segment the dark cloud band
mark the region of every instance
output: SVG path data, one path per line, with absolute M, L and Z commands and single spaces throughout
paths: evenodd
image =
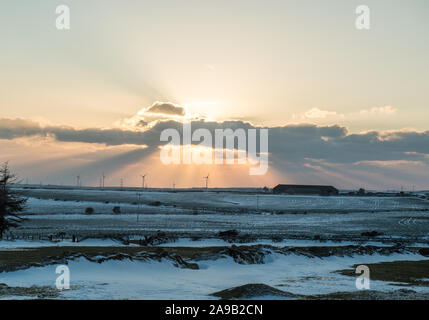
M 269 128 L 269 151 L 275 158 L 298 163 L 307 158 L 314 159 L 324 159 L 331 162 L 342 163 L 353 163 L 361 161 L 422 160 L 426 161 L 429 150 L 429 132 L 405 131 L 398 131 L 385 133 L 374 131 L 356 134 L 350 134 L 345 127 L 337 126 L 320 126 L 304 124 L 306 125 L 291 125 Z M 145 131 L 136 131 L 116 129 L 101 129 L 97 128 L 83 129 L 76 129 L 71 127 L 55 126 L 42 127 L 37 122 L 19 119 L 0 119 L 0 139 L 10 139 L 33 136 L 54 136 L 56 140 L 64 142 L 98 143 L 112 146 L 130 144 L 155 148 L 166 143 L 160 141 L 161 132 L 165 129 L 172 128 L 182 133 L 182 123 L 173 120 L 162 121 Z M 199 120 L 191 123 L 193 129 L 206 128 L 214 134 L 215 129 L 259 129 L 247 122 L 239 121 L 211 122 Z

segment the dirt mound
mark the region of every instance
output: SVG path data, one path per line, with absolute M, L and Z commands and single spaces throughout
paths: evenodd
M 296 298 L 297 296 L 291 293 L 280 290 L 272 287 L 265 284 L 244 284 L 246 285 L 239 286 L 224 290 L 213 293 L 210 295 L 218 297 L 222 299 L 247 299 L 256 297 L 271 296 L 287 298 Z
M 361 236 L 368 237 L 375 237 L 380 236 L 385 234 L 377 231 L 367 231 L 369 232 L 365 232 L 361 233 Z
M 313 295 L 300 295 L 280 290 L 264 284 L 247 284 L 245 285 L 239 286 L 212 293 L 211 296 L 216 296 L 223 300 L 238 299 L 243 299 L 258 298 L 266 296 L 271 297 L 276 297 L 284 299 L 313 300 L 429 300 L 429 293 L 420 293 L 413 290 L 406 289 L 402 289 L 390 291 L 385 291 L 367 290 L 347 292 L 335 292 L 327 294 Z
M 245 243 L 250 242 L 255 240 L 255 237 L 252 236 L 246 233 L 247 234 L 242 234 L 238 231 L 234 229 L 230 230 L 228 230 L 219 232 L 215 235 L 219 238 L 225 241 L 230 243 L 234 242 L 241 243 Z
M 419 249 L 419 252 L 422 256 L 429 257 L 429 248 L 423 248 Z
M 36 298 L 40 299 L 49 298 L 55 298 L 59 296 L 57 289 L 48 286 L 38 287 L 34 286 L 30 287 L 10 287 L 6 284 L 0 283 L 0 297 L 17 296 L 23 296 Z
M 142 261 L 155 260 L 159 262 L 163 259 L 166 259 L 172 261 L 174 266 L 179 268 L 188 269 L 198 270 L 200 266 L 196 263 L 186 262 L 181 256 L 175 253 L 169 253 L 166 251 L 161 249 L 154 252 L 148 252 L 140 251 L 133 255 L 121 253 L 112 254 L 108 255 L 99 255 L 94 257 L 87 255 L 81 255 L 85 258 L 91 262 L 102 263 L 106 261 L 113 260 L 127 260 L 134 261 L 132 260 Z
M 285 254 L 289 254 L 293 253 L 299 255 L 304 255 L 312 258 L 316 257 L 321 258 L 332 256 L 336 256 L 341 257 L 357 255 L 371 255 L 375 254 L 386 255 L 390 255 L 394 253 L 403 253 L 414 252 L 411 248 L 407 248 L 399 245 L 391 246 L 383 246 L 383 247 L 367 245 L 368 246 L 358 245 L 348 245 L 346 246 L 319 246 L 297 247 L 284 247 L 279 249 L 273 248 L 276 252 Z
M 159 230 L 158 229 L 157 233 L 152 235 L 146 236 L 145 235 L 143 239 L 133 240 L 129 240 L 127 244 L 132 243 L 137 244 L 141 246 L 152 246 L 157 245 L 174 242 L 178 239 L 177 236 L 169 235 L 166 233 Z
M 324 295 L 319 295 L 305 296 L 305 299 L 316 300 L 429 300 L 429 293 L 420 293 L 412 290 L 406 289 L 398 289 L 400 290 L 388 291 L 388 292 L 372 290 L 368 290 L 349 292 L 340 292 L 332 293 Z
M 267 254 L 271 254 L 269 250 L 265 249 L 261 246 L 238 246 L 232 245 L 231 247 L 227 247 L 219 253 L 232 257 L 236 263 L 243 264 L 262 264 L 265 262 L 264 259 Z

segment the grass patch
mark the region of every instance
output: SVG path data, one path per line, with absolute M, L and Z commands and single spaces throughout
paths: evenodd
M 89 257 L 106 256 L 117 254 L 126 254 L 133 256 L 140 252 L 155 253 L 162 253 L 175 254 L 185 259 L 200 259 L 206 257 L 212 257 L 221 251 L 225 247 L 206 247 L 202 248 L 186 247 L 145 247 L 141 246 L 119 247 L 100 247 L 96 246 L 90 247 L 82 247 L 67 246 L 63 247 L 44 247 L 8 250 L 0 251 L 0 272 L 7 272 L 25 269 L 32 267 L 39 267 L 51 264 L 57 264 L 66 263 L 68 259 L 78 255 L 84 255 Z
M 429 286 L 429 260 L 420 260 L 418 261 L 405 261 L 383 262 L 370 264 L 366 264 L 370 270 L 370 279 L 375 280 L 399 283 L 396 285 L 401 285 L 400 283 L 408 285 Z M 357 277 L 355 272 L 357 265 L 354 265 L 352 269 L 339 270 L 335 272 L 343 275 Z

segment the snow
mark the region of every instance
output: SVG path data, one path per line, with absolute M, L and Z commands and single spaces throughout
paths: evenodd
M 90 262 L 83 258 L 69 262 L 72 289 L 61 291 L 61 297 L 70 299 L 216 299 L 208 294 L 225 289 L 249 283 L 264 283 L 283 290 L 298 294 L 319 294 L 342 291 L 355 291 L 355 277 L 349 277 L 334 273 L 331 271 L 348 268 L 354 264 L 360 264 L 387 261 L 410 260 L 421 260 L 422 256 L 411 254 L 394 254 L 389 256 L 371 255 L 347 257 L 309 258 L 304 256 L 271 254 L 265 264 L 240 265 L 234 262 L 232 258 L 224 258 L 213 261 L 199 261 L 200 270 L 181 269 L 175 267 L 168 261 L 157 262 L 127 261 L 109 261 L 99 264 Z M 11 286 L 21 286 L 42 285 L 55 286 L 57 274 L 55 273 L 56 265 L 34 268 L 6 273 L 0 273 L 0 281 Z M 389 290 L 398 289 L 387 282 L 371 281 L 371 290 Z M 414 290 L 422 292 L 429 292 L 429 287 L 407 287 Z
M 94 214 L 98 214 L 100 213 L 113 215 L 113 207 L 119 206 L 122 213 L 136 213 L 140 211 L 144 212 L 149 211 L 155 212 L 154 207 L 142 204 L 119 203 L 113 202 L 105 203 L 105 201 L 65 201 L 50 199 L 39 199 L 30 197 L 27 201 L 24 214 L 39 215 L 44 215 L 63 214 L 67 215 L 76 214 L 84 214 L 86 208 L 90 207 L 94 209 Z
M 331 241 L 319 241 L 303 240 L 287 239 L 275 242 L 268 239 L 263 239 L 244 243 L 234 242 L 230 242 L 215 238 L 194 240 L 189 238 L 181 238 L 175 241 L 159 244 L 153 246 L 166 247 L 220 247 L 236 245 L 239 246 L 264 245 L 269 245 L 275 247 L 297 247 L 320 246 L 340 246 L 359 245 L 385 247 L 393 246 L 391 243 L 385 243 L 374 241 L 362 241 L 364 242 L 348 241 L 337 242 Z M 24 240 L 0 240 L 0 250 L 8 250 L 45 247 L 64 247 L 68 246 L 77 247 L 112 247 L 139 246 L 132 243 L 127 245 L 117 240 L 111 239 L 99 239 L 91 238 L 76 242 L 69 240 L 52 241 Z M 423 243 L 414 243 L 413 246 L 424 247 L 429 247 L 429 244 Z M 137 236 L 132 236 L 128 239 L 137 239 L 142 238 Z
M 263 240 L 252 241 L 244 243 L 234 242 L 228 242 L 221 239 L 205 239 L 195 240 L 187 238 L 182 238 L 173 242 L 160 244 L 157 246 L 168 247 L 216 247 L 220 246 L 243 245 L 270 245 L 276 247 L 283 247 L 287 246 L 294 247 L 319 246 L 345 246 L 354 245 L 377 246 L 384 246 L 388 247 L 393 245 L 390 243 L 384 243 L 376 241 L 365 241 L 361 242 L 351 241 L 340 241 L 342 242 L 326 241 L 298 240 L 294 239 L 286 239 L 281 241 Z M 429 244 L 421 243 L 415 243 L 414 246 L 425 247 L 429 247 Z
M 55 247 L 73 246 L 77 247 L 82 246 L 80 247 L 91 246 L 116 246 L 114 247 L 121 246 L 125 246 L 121 242 L 110 239 L 86 239 L 79 242 L 74 242 L 67 240 L 57 242 L 45 241 L 36 241 L 22 240 L 8 241 L 4 240 L 0 241 L 0 250 L 9 249 L 31 248 L 42 247 Z
M 199 215 L 179 214 L 128 214 L 115 215 L 111 214 L 97 214 L 93 215 L 75 214 L 28 215 L 28 219 L 24 224 L 26 232 L 37 235 L 39 231 L 54 234 L 60 231 L 79 232 L 86 235 L 101 234 L 114 234 L 125 233 L 131 235 L 140 235 L 159 230 L 186 234 L 186 236 L 201 236 L 210 237 L 221 231 L 235 229 L 241 232 L 268 238 L 274 235 L 279 235 L 285 238 L 295 238 L 303 236 L 312 238 L 316 235 L 337 236 L 345 240 L 350 236 L 358 236 L 363 232 L 376 230 L 385 234 L 382 238 L 400 239 L 405 237 L 420 242 L 425 242 L 423 237 L 427 237 L 427 229 L 429 213 L 425 212 L 413 213 L 416 223 L 409 225 L 399 223 L 405 217 L 409 217 L 411 213 L 401 212 L 365 213 L 358 213 L 340 214 L 336 213 L 322 214 L 315 213 L 309 214 L 283 214 L 275 215 L 247 214 L 203 214 Z
M 56 234 L 60 231 L 79 232 L 84 235 L 117 234 L 127 233 L 132 239 L 158 230 L 182 233 L 187 237 L 159 246 L 196 247 L 264 244 L 276 246 L 339 246 L 359 244 L 383 246 L 381 239 L 393 240 L 428 241 L 427 228 L 429 213 L 415 210 L 429 208 L 429 202 L 414 198 L 396 197 L 336 197 L 302 196 L 223 192 L 166 192 L 161 190 L 146 192 L 110 190 L 78 189 L 20 189 L 29 197 L 26 213 L 28 218 L 19 229 L 12 230 L 12 235 L 40 234 Z M 332 273 L 336 270 L 349 268 L 353 265 L 386 261 L 411 260 L 421 260 L 422 256 L 416 254 L 370 255 L 356 255 L 352 257 L 339 257 L 311 258 L 294 254 L 286 255 L 273 253 L 266 258 L 266 264 L 239 265 L 230 257 L 198 262 L 200 270 L 182 269 L 173 266 L 171 261 L 107 261 L 100 264 L 81 258 L 69 262 L 72 289 L 61 292 L 60 297 L 70 299 L 218 299 L 208 295 L 214 292 L 249 283 L 263 283 L 282 290 L 298 294 L 319 294 L 343 291 L 356 291 L 355 278 Z M 55 286 L 57 264 L 0 274 L 0 282 L 12 286 Z M 88 239 L 77 243 L 67 240 L 58 242 L 17 240 L 13 241 L 0 241 L 0 249 L 17 251 L 29 248 L 48 246 L 123 246 L 120 242 L 109 239 Z M 257 235 L 259 239 L 248 243 L 229 243 L 213 237 L 216 232 L 235 229 L 242 234 Z M 338 237 L 344 239 L 362 239 L 361 233 L 373 230 L 384 232 L 383 236 L 367 242 L 294 240 L 297 238 L 312 238 L 316 235 Z M 371 281 L 371 290 L 391 290 L 399 288 L 383 281 Z M 417 291 L 429 292 L 429 287 L 406 287 Z M 83 214 L 87 207 L 93 207 L 96 214 L 89 215 Z M 270 237 L 277 235 L 285 239 L 279 242 L 273 242 Z M 158 200 L 163 205 L 154 207 L 147 204 Z M 112 209 L 120 205 L 121 214 L 113 214 Z M 190 240 L 194 235 L 205 237 L 196 241 Z M 198 209 L 198 215 L 190 215 L 194 207 Z M 309 210 L 307 214 L 294 214 L 305 210 Z M 283 210 L 285 214 L 272 214 Z M 217 209 L 210 213 L 206 208 Z M 428 247 L 429 243 L 416 245 Z M 260 298 L 275 298 L 268 296 Z
M 126 213 L 136 212 L 138 202 L 141 210 L 165 211 L 174 213 L 182 208 L 208 208 L 249 209 L 270 212 L 274 210 L 321 210 L 335 212 L 383 210 L 417 209 L 428 208 L 429 202 L 413 197 L 367 197 L 345 196 L 334 196 L 326 197 L 314 195 L 282 195 L 228 192 L 198 191 L 191 192 L 143 191 L 123 191 L 83 189 L 18 189 L 29 197 L 29 213 L 42 214 L 51 213 L 82 213 L 86 206 L 93 206 L 97 213 L 111 213 L 113 204 L 120 205 Z M 147 205 L 155 201 L 161 202 L 163 206 L 155 208 Z M 106 205 L 105 201 L 111 202 Z

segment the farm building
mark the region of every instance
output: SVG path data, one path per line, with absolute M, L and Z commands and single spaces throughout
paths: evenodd
M 309 185 L 294 185 L 284 184 L 280 184 L 273 188 L 273 193 L 277 194 L 281 194 L 308 195 L 321 195 L 325 196 L 334 195 L 339 195 L 339 190 L 332 186 Z

